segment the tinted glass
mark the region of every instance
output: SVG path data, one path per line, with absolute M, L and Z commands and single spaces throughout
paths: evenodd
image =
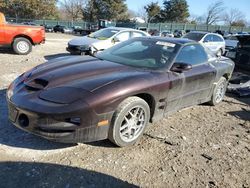
M 184 34 L 183 38 L 187 38 L 191 40 L 199 41 L 203 38 L 205 34 L 203 33 L 189 33 L 185 35 Z
M 204 39 L 204 41 L 209 42 L 213 42 L 213 36 L 211 35 L 207 35 Z
M 196 65 L 204 63 L 208 61 L 208 57 L 207 54 L 202 46 L 198 44 L 193 44 L 195 45 L 189 45 L 182 48 L 177 57 L 175 61 L 176 62 L 180 62 L 187 63 L 192 65 Z
M 120 31 L 116 29 L 102 29 L 100 30 L 95 32 L 87 36 L 91 38 L 96 38 L 102 40 L 104 40 L 111 37 L 117 33 L 118 32 Z
M 222 38 L 216 35 L 213 35 L 213 41 L 218 42 L 222 42 L 224 40 Z
M 114 62 L 125 65 L 138 67 L 147 68 L 157 69 L 166 67 L 170 66 L 172 60 L 175 56 L 178 46 L 176 44 L 159 40 L 150 40 L 142 38 L 138 38 L 134 38 L 119 44 L 102 52 L 97 54 L 98 58 Z

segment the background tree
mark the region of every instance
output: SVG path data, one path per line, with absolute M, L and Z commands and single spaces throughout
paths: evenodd
M 159 16 L 160 21 L 165 22 L 187 22 L 187 19 L 189 16 L 188 4 L 187 4 L 186 0 L 165 0 L 163 3 L 163 8 L 161 11 L 160 18 Z
M 208 7 L 207 12 L 204 19 L 205 19 L 205 24 L 210 25 L 222 20 L 221 18 L 225 8 L 224 5 L 225 4 L 221 1 L 216 1 L 218 2 L 213 3 Z
M 158 2 L 151 2 L 151 3 L 145 6 L 144 7 L 145 10 L 147 14 L 147 21 L 150 22 L 154 20 L 157 21 L 157 20 L 156 16 L 159 15 L 161 9 L 159 5 L 158 6 Z
M 245 26 L 245 16 L 242 12 L 237 9 L 230 9 L 230 11 L 226 13 L 225 14 L 223 18 L 226 24 L 230 25 L 231 26 Z
M 97 21 L 98 19 L 117 20 L 127 20 L 129 16 L 127 11 L 128 11 L 126 3 L 125 5 L 125 0 L 89 0 L 86 7 L 83 10 L 83 14 L 85 18 L 89 21 Z
M 57 0 L 1 0 L 0 9 L 0 11 L 4 13 L 6 16 L 11 17 L 19 18 L 36 19 L 50 18 L 54 18 L 58 16 L 57 12 L 57 8 L 56 6 Z
M 85 4 L 86 6 L 86 2 L 83 0 L 65 0 L 61 1 L 61 9 L 64 10 L 64 11 L 72 21 L 74 21 L 80 18 L 82 18 L 82 11 Z

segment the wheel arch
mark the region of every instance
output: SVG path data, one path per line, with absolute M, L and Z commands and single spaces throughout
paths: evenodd
M 28 39 L 31 43 L 33 46 L 34 44 L 34 43 L 32 39 L 32 38 L 27 35 L 23 34 L 18 34 L 20 35 L 16 35 L 13 39 L 12 42 L 12 46 L 13 44 L 15 39 L 20 38 L 24 38 Z
M 225 73 L 222 77 L 226 78 L 227 82 L 230 78 L 230 73 Z
M 146 93 L 142 93 L 134 95 L 135 96 L 136 96 L 146 101 L 149 106 L 150 110 L 150 122 L 152 122 L 152 117 L 154 116 L 155 108 L 156 105 L 154 97 L 150 94 Z

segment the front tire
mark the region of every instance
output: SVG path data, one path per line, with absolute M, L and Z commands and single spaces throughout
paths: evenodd
M 219 49 L 216 54 L 217 57 L 221 57 L 223 54 L 223 50 L 221 49 Z
M 109 133 L 109 140 L 118 146 L 123 147 L 132 145 L 138 141 L 141 137 L 142 136 L 149 121 L 150 115 L 150 109 L 147 103 L 142 99 L 138 97 L 130 97 L 126 99 L 118 106 L 118 107 L 114 114 L 110 128 Z
M 220 78 L 220 79 L 214 88 L 211 100 L 209 103 L 214 106 L 220 103 L 223 99 L 224 98 L 227 86 L 227 82 L 228 83 L 225 77 L 224 77 Z
M 18 38 L 16 38 L 13 43 L 12 47 L 13 47 L 14 52 L 20 55 L 25 55 L 29 54 L 32 50 L 32 46 L 31 42 L 27 39 L 22 37 Z

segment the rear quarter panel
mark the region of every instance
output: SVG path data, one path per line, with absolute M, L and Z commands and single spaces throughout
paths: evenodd
M 35 27 L 31 26 L 15 25 L 7 24 L 3 26 L 3 31 L 5 34 L 5 40 L 1 43 L 7 45 L 12 43 L 15 37 L 20 36 L 28 37 L 31 41 L 33 44 L 37 44 L 42 43 L 45 39 L 45 32 L 43 27 Z

